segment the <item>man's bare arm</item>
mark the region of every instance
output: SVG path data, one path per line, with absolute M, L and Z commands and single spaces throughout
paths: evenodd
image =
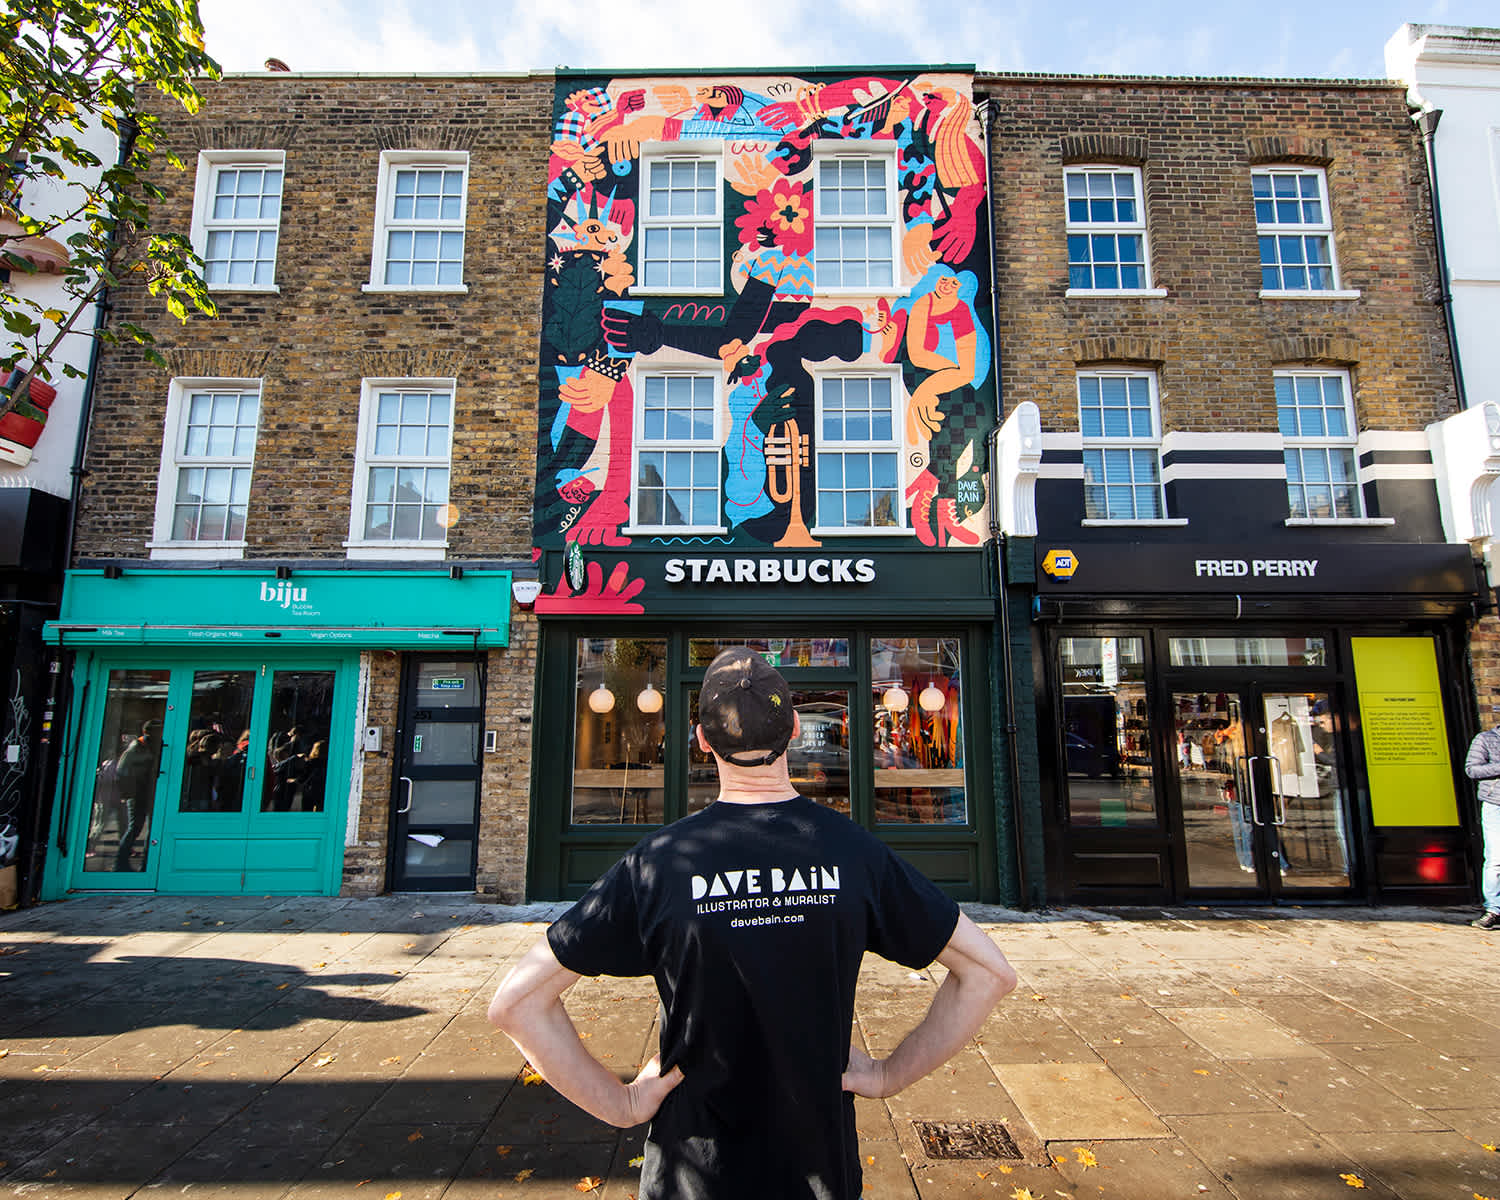
M 625 1084 L 587 1052 L 561 1001 L 562 993 L 581 977 L 560 965 L 545 937 L 526 954 L 501 982 L 487 1012 L 490 1021 L 508 1035 L 529 1061 L 557 1091 L 595 1117 L 619 1127 L 630 1127 L 651 1120 L 664 1098 L 684 1077 L 678 1067 L 661 1077 L 659 1059 L 654 1055 L 631 1084 Z
M 888 1058 L 874 1061 L 857 1047 L 851 1047 L 849 1066 L 843 1077 L 843 1089 L 865 1097 L 882 1097 L 895 1094 L 936 1069 L 961 1049 L 981 1026 L 998 1001 L 1016 987 L 1017 975 L 995 943 L 965 915 L 961 913 L 953 935 L 936 960 L 949 970 L 924 1018 L 902 1041 Z

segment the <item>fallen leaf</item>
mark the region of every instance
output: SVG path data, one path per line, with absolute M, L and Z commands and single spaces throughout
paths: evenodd
M 373 1180 L 367 1178 L 359 1181 L 354 1185 L 356 1189 L 367 1184 Z
M 1037 1200 L 1037 1198 L 1029 1188 L 1023 1187 L 1016 1187 L 1011 1194 L 1011 1200 Z
M 867 1158 L 867 1164 L 872 1165 L 875 1163 L 875 1156 L 870 1154 Z
M 978 1178 L 982 1180 L 988 1178 L 991 1172 L 977 1171 L 976 1174 Z
M 534 1174 L 534 1168 L 524 1168 L 513 1177 L 516 1182 L 524 1182 Z
M 1032 1001 L 1043 1001 L 1046 999 L 1045 995 L 1033 993 L 1031 997 Z
M 1078 1163 L 1086 1168 L 1093 1168 L 1098 1166 L 1097 1158 L 1092 1150 L 1084 1147 L 1075 1147 L 1074 1152 Z
M 400 1056 L 391 1056 L 380 1061 L 380 1065 L 392 1065 L 400 1062 Z
M 521 1078 L 524 1086 L 535 1086 L 544 1083 L 544 1077 L 533 1068 L 525 1067 L 522 1071 Z
M 1194 1069 L 1193 1072 L 1195 1075 L 1206 1076 L 1212 1075 L 1208 1069 Z
M 314 969 L 321 968 L 327 966 L 327 962 L 318 962 L 312 965 Z
M 1068 1160 L 1065 1156 L 1053 1156 L 1053 1162 L 1059 1166 L 1067 1165 Z
M 314 1068 L 320 1068 L 328 1065 L 335 1061 L 337 1056 L 331 1054 L 320 1057 L 313 1064 Z
M 1494 1198 L 1481 1195 L 1480 1193 L 1474 1192 L 1473 1195 L 1473 1200 L 1494 1200 Z
M 276 990 L 284 990 L 291 985 L 288 983 L 284 983 L 277 986 Z
M 0 1048 L 0 1059 L 8 1056 L 9 1052 L 8 1048 Z
M 509 1145 L 497 1145 L 496 1150 L 497 1154 L 502 1157 L 510 1155 L 512 1152 L 512 1147 Z
M 997 1169 L 1003 1174 L 1008 1175 L 1013 1173 L 1013 1168 L 1004 1164 L 999 1164 Z
M 1348 1186 L 1355 1189 L 1365 1189 L 1367 1185 L 1358 1175 L 1350 1173 L 1340 1173 L 1341 1180 Z
M 400 1200 L 402 1193 L 399 1191 L 389 1192 L 385 1197 L 385 1200 Z
M 631 1167 L 639 1167 L 643 1165 L 645 1160 L 643 1155 L 631 1158 L 627 1163 Z
M 408 1136 L 407 1141 L 410 1143 L 419 1140 L 423 1140 L 424 1136 L 421 1130 L 415 1130 L 410 1134 Z
M 586 1193 L 596 1190 L 602 1182 L 602 1178 L 585 1176 L 580 1179 L 574 1186 L 576 1191 Z
M 1481 1143 L 1484 1149 L 1491 1152 L 1500 1152 L 1500 1148 L 1497 1148 L 1497 1144 Z

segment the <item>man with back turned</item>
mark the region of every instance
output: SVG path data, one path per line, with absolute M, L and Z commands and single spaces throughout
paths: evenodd
M 603 1121 L 625 1128 L 650 1120 L 639 1196 L 645 1200 L 854 1200 L 863 1192 L 852 1099 L 891 1095 L 938 1067 L 965 1045 L 1017 978 L 997 946 L 930 882 L 849 819 L 794 792 L 784 753 L 800 726 L 785 679 L 760 656 L 739 646 L 721 653 L 705 671 L 695 738 L 719 769 L 720 794 L 710 806 L 644 838 L 562 916 L 498 987 L 489 1015 L 558 1091 Z M 588 1054 L 562 1004 L 561 995 L 580 975 L 653 976 L 662 1002 L 659 1052 L 626 1084 Z M 925 1017 L 888 1058 L 874 1060 L 850 1042 L 857 974 L 866 950 L 917 970 L 936 960 L 948 969 Z

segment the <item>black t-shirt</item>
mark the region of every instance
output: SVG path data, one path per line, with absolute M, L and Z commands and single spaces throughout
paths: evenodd
M 548 930 L 549 943 L 562 966 L 584 975 L 654 976 L 663 1004 L 660 1039 L 663 1071 L 680 1065 L 685 1079 L 666 1098 L 649 1131 L 640 1191 L 641 1200 L 858 1200 L 862 1185 L 852 1099 L 839 1085 L 847 1062 L 857 974 L 865 950 L 916 969 L 928 965 L 950 940 L 958 918 L 957 905 L 883 844 L 843 816 L 799 796 L 784 802 L 748 805 L 717 803 L 642 840 Z

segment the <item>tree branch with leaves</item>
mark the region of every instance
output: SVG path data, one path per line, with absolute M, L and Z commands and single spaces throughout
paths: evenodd
M 15 385 L 0 391 L 0 416 L 26 397 L 31 378 L 52 380 L 54 362 L 65 376 L 82 377 L 84 370 L 56 355 L 65 338 L 75 334 L 140 345 L 150 361 L 165 365 L 150 330 L 124 319 L 81 330 L 79 320 L 104 290 L 141 285 L 184 323 L 191 311 L 216 315 L 198 257 L 183 234 L 155 227 L 153 207 L 166 194 L 150 177 L 162 161 L 181 171 L 185 164 L 168 145 L 158 117 L 141 106 L 142 94 L 153 87 L 194 114 L 200 106 L 199 80 L 219 78 L 221 68 L 206 52 L 197 0 L 7 0 L 0 21 L 0 219 L 0 271 L 9 272 L 9 285 L 0 283 L 0 320 L 6 332 L 0 343 L 0 385 L 19 370 Z M 60 267 L 62 300 L 43 301 L 16 285 L 40 269 L 26 251 L 54 234 L 64 243 L 68 262 Z M 116 162 L 108 163 L 86 145 L 88 133 L 101 127 L 114 135 L 120 148 Z

